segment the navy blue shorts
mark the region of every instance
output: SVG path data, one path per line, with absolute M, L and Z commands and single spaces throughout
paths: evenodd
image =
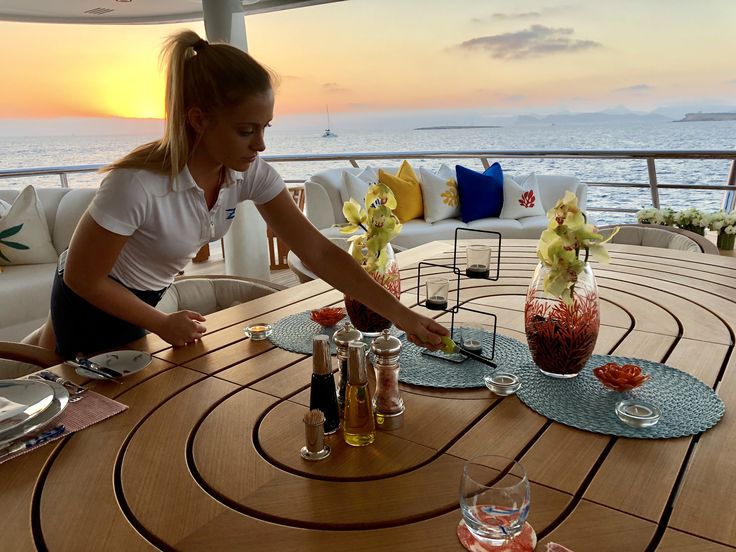
M 63 280 L 63 267 L 55 273 L 51 299 L 51 315 L 56 338 L 56 352 L 66 359 L 74 358 L 79 354 L 87 356 L 94 353 L 117 349 L 146 335 L 146 330 L 105 312 L 88 302 L 68 287 Z M 159 301 L 166 289 L 155 291 L 142 291 L 125 287 L 139 298 L 154 307 Z

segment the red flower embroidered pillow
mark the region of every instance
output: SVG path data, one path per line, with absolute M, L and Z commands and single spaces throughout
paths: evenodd
M 545 211 L 542 205 L 536 174 L 531 172 L 529 175 L 518 177 L 513 177 L 504 173 L 503 190 L 503 194 L 504 198 L 503 205 L 499 218 L 504 219 L 517 219 L 525 217 L 545 215 Z

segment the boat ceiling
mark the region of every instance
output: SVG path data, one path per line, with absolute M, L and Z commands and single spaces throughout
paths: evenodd
M 22 22 L 83 24 L 142 24 L 173 23 L 203 19 L 202 0 L 66 0 L 60 1 L 38 0 L 0 0 L 0 20 Z M 244 15 L 249 15 L 324 4 L 343 0 L 241 0 Z

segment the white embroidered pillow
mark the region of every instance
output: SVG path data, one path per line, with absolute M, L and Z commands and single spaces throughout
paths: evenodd
M 450 218 L 458 218 L 460 214 L 459 200 L 455 171 L 446 165 L 442 165 L 436 174 L 422 167 L 420 169 L 420 182 L 424 204 L 424 218 L 426 222 L 432 223 Z
M 34 187 L 29 185 L 19 194 L 6 214 L 0 218 L 0 265 L 7 265 L 57 263 L 58 255 L 52 243 L 46 218 Z
M 348 171 L 343 171 L 343 184 L 340 190 L 341 199 L 343 203 L 347 201 L 352 197 L 362 206 L 368 189 L 369 185 L 378 182 L 378 173 L 376 169 L 368 166 L 356 175 L 353 174 Z
M 525 217 L 534 216 L 545 215 L 545 211 L 542 205 L 537 178 L 535 173 L 530 173 L 529 175 L 521 177 L 514 177 L 504 174 L 503 191 L 503 206 L 498 218 L 505 219 L 517 219 Z

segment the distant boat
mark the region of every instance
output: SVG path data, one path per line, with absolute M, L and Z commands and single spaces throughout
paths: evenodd
M 322 136 L 324 138 L 330 138 L 337 137 L 338 135 L 330 130 L 330 119 L 328 106 L 326 106 L 327 120 L 327 126 Z

